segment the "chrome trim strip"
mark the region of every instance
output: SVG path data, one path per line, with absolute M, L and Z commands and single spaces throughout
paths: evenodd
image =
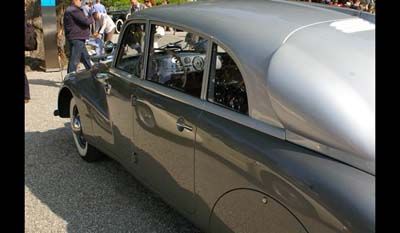
M 117 76 L 117 77 L 128 81 L 132 81 L 132 79 L 139 79 L 139 77 L 133 76 L 127 72 L 114 67 L 113 67 L 109 68 L 110 75 L 111 74 Z M 135 78 L 132 78 L 133 77 Z
M 327 156 L 341 161 L 362 170 L 367 172 L 375 176 L 375 161 L 369 161 L 356 155 L 344 151 L 328 146 L 327 146 L 315 141 L 304 137 L 288 130 L 285 130 L 286 134 L 286 140 L 293 143 L 304 147 L 314 151 L 318 152 Z
M 201 95 L 201 99 L 206 100 L 207 96 L 208 84 L 209 76 L 210 72 L 212 51 L 213 44 L 212 40 L 208 40 L 208 45 L 206 55 L 206 63 L 204 67 L 204 73 L 202 85 Z
M 143 60 L 143 66 L 141 70 L 141 79 L 146 79 L 147 75 L 148 62 L 149 56 L 150 43 L 151 31 L 151 22 L 147 18 L 146 23 L 145 38 L 145 42 L 143 54 L 144 55 Z
M 285 44 L 288 39 L 295 33 L 296 33 L 296 32 L 308 27 L 315 26 L 315 25 L 327 23 L 332 22 L 338 21 L 346 19 L 350 19 L 349 18 L 345 18 L 343 19 L 339 19 L 323 21 L 318 22 L 314 23 L 313 23 L 299 27 L 290 32 L 285 38 L 282 42 L 282 44 Z
M 258 131 L 280 139 L 285 140 L 285 132 L 283 128 L 279 128 L 268 124 L 264 122 L 257 120 L 246 115 L 241 114 L 228 109 L 209 102 L 203 100 L 204 103 L 201 109 L 208 112 L 224 118 L 245 126 Z

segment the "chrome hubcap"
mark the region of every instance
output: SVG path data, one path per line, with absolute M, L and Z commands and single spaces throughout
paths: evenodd
M 81 131 L 81 125 L 79 117 L 74 116 L 72 123 L 72 130 L 77 133 Z
M 78 142 L 83 149 L 86 145 L 86 141 L 83 135 L 80 118 L 77 109 L 74 109 L 73 118 L 71 123 L 71 127 L 73 132 L 76 136 Z

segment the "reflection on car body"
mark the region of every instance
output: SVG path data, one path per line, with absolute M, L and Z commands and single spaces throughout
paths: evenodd
M 325 232 L 375 232 L 375 78 L 374 74 L 375 32 L 373 23 L 338 12 L 286 1 L 232 1 L 228 4 L 223 1 L 208 1 L 158 7 L 144 10 L 125 21 L 112 61 L 96 64 L 91 70 L 68 74 L 60 90 L 56 115 L 71 118 L 74 138 L 79 154 L 86 161 L 96 161 L 103 152 L 120 163 L 137 178 L 205 232 Z M 337 25 L 349 25 L 353 30 L 345 30 Z M 177 30 L 173 32 L 165 31 L 166 26 Z

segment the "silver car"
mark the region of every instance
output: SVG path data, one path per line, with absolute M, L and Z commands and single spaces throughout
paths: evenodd
M 60 90 L 56 115 L 70 118 L 73 137 L 80 156 L 87 161 L 93 161 L 105 154 L 119 162 L 138 179 L 205 232 L 272 232 L 311 233 L 352 232 L 364 233 L 375 232 L 375 31 L 374 16 L 368 16 L 372 21 L 328 9 L 286 1 L 252 1 L 205 1 L 157 7 L 146 9 L 131 17 L 124 23 L 113 60 L 96 64 L 92 69 L 67 75 Z

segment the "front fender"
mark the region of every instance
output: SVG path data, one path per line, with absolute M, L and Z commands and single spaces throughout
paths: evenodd
M 69 111 L 71 98 L 73 97 L 79 110 L 81 118 L 82 128 L 86 136 L 94 136 L 93 123 L 93 113 L 99 104 L 96 104 L 101 97 L 101 94 L 99 89 L 100 85 L 91 77 L 91 71 L 84 71 L 82 72 L 67 74 L 61 87 L 58 95 L 58 99 L 57 104 L 58 110 L 57 110 L 59 117 L 64 118 L 70 117 Z

